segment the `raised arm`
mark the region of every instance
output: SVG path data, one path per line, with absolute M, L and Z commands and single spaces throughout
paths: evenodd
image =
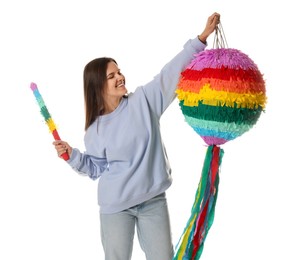
M 198 36 L 199 40 L 205 44 L 206 44 L 207 39 L 210 34 L 214 31 L 219 23 L 220 19 L 220 14 L 215 12 L 209 17 L 208 18 L 205 28 L 202 33 Z

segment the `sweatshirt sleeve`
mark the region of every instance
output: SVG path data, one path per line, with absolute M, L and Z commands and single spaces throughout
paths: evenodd
M 69 160 L 67 162 L 71 167 L 74 170 L 78 173 L 82 175 L 86 175 L 90 177 L 90 178 L 94 180 L 100 177 L 104 171 L 108 168 L 108 164 L 106 160 L 106 159 L 97 158 L 93 156 L 89 155 L 85 153 L 81 153 L 77 148 L 73 148 L 72 153 Z
M 205 49 L 206 45 L 203 43 L 196 37 L 195 39 L 191 39 L 186 42 L 183 49 L 170 61 L 163 67 L 159 74 L 155 76 L 153 80 L 146 84 L 143 88 L 145 94 L 150 106 L 159 118 L 166 109 L 172 102 L 176 96 L 176 93 L 175 93 L 177 86 L 181 73 L 191 61 L 195 58 L 195 54 L 199 53 Z

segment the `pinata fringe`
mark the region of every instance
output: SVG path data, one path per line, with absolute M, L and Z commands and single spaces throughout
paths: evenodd
M 265 108 L 266 99 L 266 95 L 262 92 L 253 94 L 251 93 L 244 93 L 242 94 L 225 91 L 219 91 L 211 89 L 211 86 L 207 83 L 200 89 L 199 93 L 190 92 L 179 89 L 176 90 L 177 96 L 179 100 L 184 100 L 184 105 L 192 107 L 197 106 L 201 100 L 203 104 L 213 106 L 222 106 L 242 108 L 256 109 L 260 106 Z
M 239 94 L 248 93 L 246 94 L 265 93 L 266 91 L 264 85 L 264 81 L 258 80 L 260 81 L 250 81 L 238 79 L 235 81 L 231 79 L 232 80 L 214 79 L 216 78 L 206 77 L 204 74 L 203 77 L 199 79 L 194 80 L 188 79 L 182 77 L 177 85 L 178 89 L 185 91 L 196 93 L 200 93 L 201 86 L 208 84 L 212 87 L 210 88 L 217 91 L 225 91 L 235 93 L 241 93 Z
M 215 207 L 218 193 L 219 177 L 219 171 L 224 151 L 218 146 L 212 145 L 208 146 L 204 162 L 201 178 L 197 189 L 194 203 L 191 211 L 191 215 L 183 232 L 176 247 L 176 253 L 173 260 L 198 260 L 202 253 L 205 240 L 214 219 Z
M 52 118 L 50 118 L 46 120 L 46 123 L 51 133 L 55 130 L 56 130 L 57 127 L 56 126 Z
M 200 100 L 198 106 L 193 107 L 185 106 L 184 101 L 180 101 L 179 105 L 184 115 L 200 119 L 221 122 L 227 122 L 229 123 L 234 122 L 239 125 L 240 124 L 245 124 L 254 125 L 258 120 L 261 113 L 263 112 L 263 108 L 259 107 L 256 109 L 241 108 L 221 106 L 210 106 L 203 104 Z

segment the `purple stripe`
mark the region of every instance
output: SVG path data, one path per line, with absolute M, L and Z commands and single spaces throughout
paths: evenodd
M 204 140 L 207 145 L 221 145 L 227 142 L 229 140 L 227 140 L 220 138 L 209 136 L 201 136 L 203 140 Z
M 201 70 L 205 68 L 221 68 L 222 66 L 234 69 L 241 68 L 245 70 L 249 69 L 258 70 L 257 66 L 249 57 L 249 56 L 236 49 L 226 48 L 221 48 L 217 49 L 211 49 L 205 50 L 197 54 L 195 59 L 187 66 L 188 69 L 197 70 Z

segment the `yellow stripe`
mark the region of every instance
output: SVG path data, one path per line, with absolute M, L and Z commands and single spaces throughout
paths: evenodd
M 56 126 L 54 122 L 50 117 L 46 122 L 49 128 L 50 132 L 53 132 L 56 128 Z
M 237 106 L 237 108 L 245 108 L 256 109 L 259 105 L 263 108 L 265 107 L 266 97 L 264 93 L 254 93 L 256 94 L 246 93 L 240 94 L 232 92 L 220 91 L 213 90 L 210 88 L 210 84 L 206 84 L 201 88 L 199 93 L 185 91 L 178 89 L 176 90 L 177 96 L 179 100 L 184 100 L 184 105 L 192 107 L 198 106 L 200 100 L 204 105 L 219 106 L 225 106 L 232 107 Z
M 197 216 L 197 215 L 196 213 L 193 219 L 189 224 L 189 226 L 188 226 L 186 231 L 183 237 L 183 240 L 180 247 L 180 251 L 178 255 L 178 260 L 182 260 L 184 255 L 185 250 L 188 243 L 189 237 L 191 231 L 195 220 Z

